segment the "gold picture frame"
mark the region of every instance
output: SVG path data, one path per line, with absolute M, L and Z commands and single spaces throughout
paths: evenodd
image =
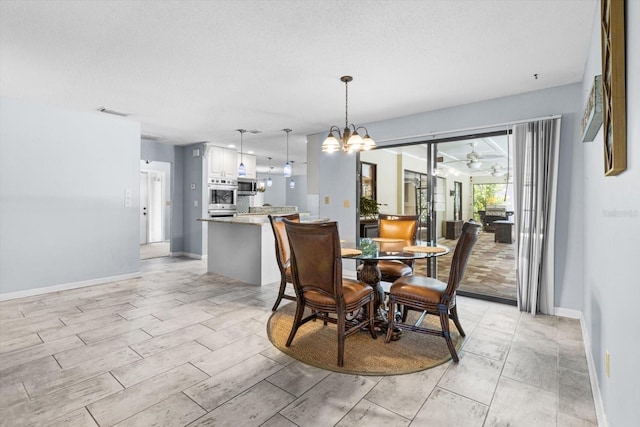
M 605 176 L 617 175 L 627 169 L 626 148 L 626 103 L 625 74 L 625 22 L 624 0 L 601 0 L 602 85 L 603 101 L 603 128 L 604 158 Z

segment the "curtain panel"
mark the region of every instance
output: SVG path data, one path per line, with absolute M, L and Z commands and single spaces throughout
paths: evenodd
M 561 119 L 557 118 L 517 124 L 513 128 L 515 165 L 514 169 L 515 201 L 514 212 L 516 232 L 517 295 L 519 310 L 534 313 L 554 314 L 554 262 L 555 220 L 557 189 L 558 163 Z

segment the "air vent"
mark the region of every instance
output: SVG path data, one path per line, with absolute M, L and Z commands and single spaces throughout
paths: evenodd
M 152 140 L 155 141 L 159 140 L 164 139 L 164 137 L 156 135 L 144 133 L 142 133 L 141 136 L 142 139 Z
M 104 113 L 124 117 L 126 117 L 132 114 L 130 113 L 122 112 L 106 108 L 107 107 L 101 107 L 96 110 Z

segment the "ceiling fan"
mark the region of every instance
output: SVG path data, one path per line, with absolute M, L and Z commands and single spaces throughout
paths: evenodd
M 484 155 L 480 153 L 475 151 L 476 146 L 477 142 L 473 140 L 469 145 L 471 148 L 471 152 L 467 153 L 466 157 L 467 159 L 467 166 L 471 169 L 479 169 L 482 164 L 479 160 L 486 159 L 493 159 L 502 158 L 503 156 L 496 154 L 490 154 Z

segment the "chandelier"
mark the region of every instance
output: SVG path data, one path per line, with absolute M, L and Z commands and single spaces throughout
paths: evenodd
M 331 126 L 328 136 L 324 141 L 321 148 L 323 152 L 331 153 L 340 150 L 347 153 L 360 151 L 369 150 L 376 146 L 375 141 L 369 136 L 368 131 L 364 126 L 356 126 L 348 123 L 348 83 L 353 80 L 353 76 L 343 76 L 339 79 L 345 83 L 345 128 L 341 134 L 339 126 Z M 363 129 L 366 136 L 361 137 L 357 131 Z

